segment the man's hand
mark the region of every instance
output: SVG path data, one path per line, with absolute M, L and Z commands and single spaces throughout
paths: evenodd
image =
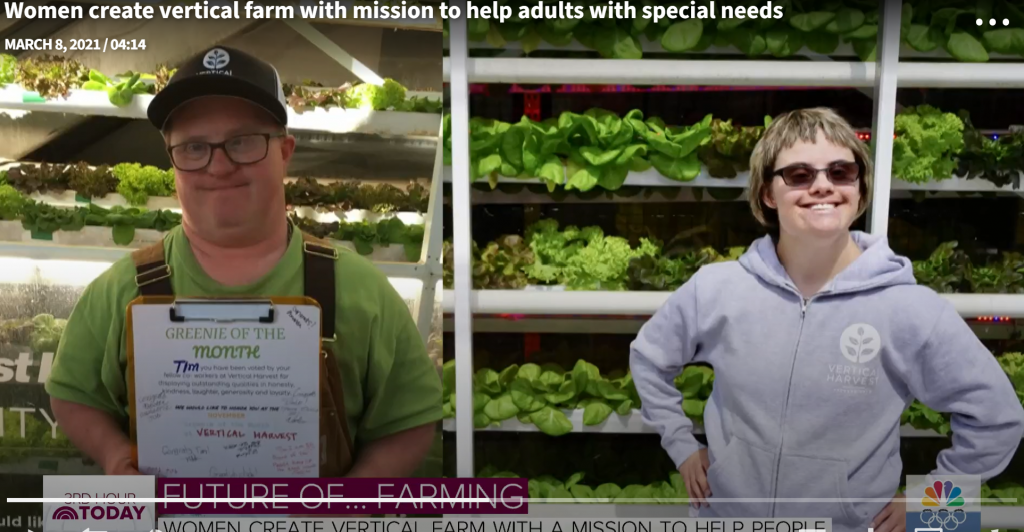
M 413 474 L 420 466 L 432 446 L 436 427 L 434 422 L 403 431 L 369 442 L 361 449 L 351 470 L 344 478 L 403 478 Z
M 108 462 L 103 465 L 104 471 L 106 475 L 141 475 L 133 461 L 131 454 L 126 455 L 118 454 L 108 458 Z
M 133 446 L 130 440 L 120 427 L 117 421 L 111 414 L 86 405 L 51 397 L 51 407 L 57 422 L 71 441 L 80 451 L 100 465 L 107 475 L 140 475 L 133 459 Z
M 700 449 L 684 461 L 679 468 L 680 475 L 684 481 L 692 506 L 699 508 L 701 504 L 707 507 L 711 506 L 705 499 L 711 496 L 711 491 L 707 481 L 706 471 L 710 466 L 707 449 Z
M 870 524 L 869 527 L 873 528 L 875 532 L 905 532 L 906 528 L 906 509 L 905 494 L 899 494 L 894 497 L 892 501 L 886 505 Z

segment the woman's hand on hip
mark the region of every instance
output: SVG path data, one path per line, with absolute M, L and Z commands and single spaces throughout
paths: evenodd
M 885 506 L 874 519 L 869 526 L 874 529 L 874 532 L 905 532 L 906 528 L 906 509 L 905 494 L 899 494 L 894 497 L 892 501 Z
M 710 505 L 705 499 L 712 495 L 707 480 L 706 472 L 710 465 L 707 449 L 700 449 L 685 460 L 679 467 L 679 472 L 685 484 L 691 505 L 699 508 L 701 505 L 709 507 Z

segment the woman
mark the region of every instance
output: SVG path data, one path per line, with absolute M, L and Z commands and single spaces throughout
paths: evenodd
M 934 474 L 980 475 L 983 482 L 1005 469 L 1024 434 L 1024 411 L 1001 367 L 948 302 L 929 289 L 915 284 L 911 262 L 890 250 L 886 238 L 849 230 L 852 223 L 867 210 L 872 188 L 870 154 L 849 125 L 831 110 L 818 108 L 785 113 L 770 125 L 752 154 L 749 196 L 753 214 L 771 233 L 755 242 L 739 261 L 707 265 L 676 291 L 644 326 L 631 346 L 631 366 L 645 421 L 662 435 L 662 444 L 679 469 L 700 517 L 831 517 L 834 531 L 885 532 L 905 529 L 905 508 L 895 496 L 902 479 L 899 434 L 900 414 L 914 398 L 939 411 L 952 412 L 953 447 L 940 452 Z M 672 380 L 686 363 L 707 362 L 715 369 L 715 385 L 704 415 L 708 449 L 695 440 Z M 786 499 L 830 499 L 834 502 L 791 501 Z

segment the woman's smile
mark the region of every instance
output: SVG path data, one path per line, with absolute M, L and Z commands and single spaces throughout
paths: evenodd
M 837 213 L 838 208 L 846 203 L 842 201 L 829 201 L 827 202 L 820 202 L 801 205 L 802 210 L 817 216 L 829 215 L 833 215 Z

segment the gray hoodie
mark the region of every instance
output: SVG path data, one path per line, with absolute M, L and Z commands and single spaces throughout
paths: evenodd
M 703 417 L 711 466 L 706 473 L 713 498 L 766 499 L 762 502 L 714 502 L 700 509 L 699 517 L 831 517 L 834 531 L 865 530 L 885 502 L 772 502 L 779 498 L 890 499 L 903 481 L 899 433 L 901 413 L 915 397 L 936 411 L 952 413 L 953 446 L 941 452 L 933 474 L 980 475 L 983 482 L 1005 469 L 1024 435 L 1024 411 L 1007 376 L 950 303 L 926 287 L 916 285 L 910 261 L 892 252 L 885 238 L 854 231 L 853 237 L 864 253 L 812 298 L 803 299 L 781 264 L 770 237 L 758 239 L 739 261 L 706 265 L 670 297 L 641 330 L 631 345 L 630 367 L 642 402 L 642 418 L 661 434 L 662 444 L 677 466 L 703 446 L 691 435 L 692 424 L 681 411 L 681 396 L 671 381 L 687 363 L 706 362 L 713 366 L 716 380 Z

